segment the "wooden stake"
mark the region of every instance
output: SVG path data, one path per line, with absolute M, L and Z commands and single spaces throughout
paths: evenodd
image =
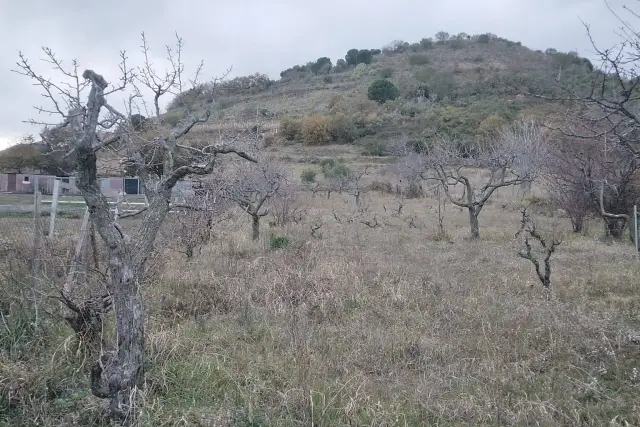
M 49 238 L 53 237 L 55 225 L 55 221 L 57 209 L 58 198 L 59 192 L 60 180 L 56 179 L 54 182 L 54 186 L 53 191 L 51 208 L 50 215 L 50 220 L 48 236 Z
M 32 260 L 31 290 L 34 298 L 35 318 L 35 326 L 37 329 L 38 323 L 38 282 L 40 274 L 41 238 L 42 234 L 41 225 L 41 193 L 36 189 L 34 195 L 34 220 L 33 237 Z

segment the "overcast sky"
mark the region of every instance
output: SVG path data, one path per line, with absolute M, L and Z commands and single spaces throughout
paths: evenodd
M 581 20 L 590 24 L 599 44 L 607 47 L 617 42 L 615 31 L 620 26 L 608 10 L 604 0 L 460 0 L 432 1 L 418 0 L 237 0 L 226 2 L 215 0 L 113 0 L 107 1 L 73 0 L 0 0 L 0 147 L 14 141 L 27 132 L 37 134 L 38 129 L 21 121 L 31 118 L 46 119 L 37 115 L 32 105 L 43 105 L 43 98 L 27 78 L 12 72 L 21 49 L 39 72 L 54 76 L 42 61 L 42 46 L 51 47 L 65 63 L 77 58 L 81 67 L 93 69 L 112 81 L 117 77 L 118 51 L 128 50 L 131 62 L 139 59 L 140 33 L 146 32 L 156 62 L 161 64 L 165 44 L 171 42 L 176 31 L 185 41 L 184 61 L 191 71 L 202 58 L 205 62 L 205 77 L 213 77 L 233 66 L 232 76 L 262 72 L 275 79 L 284 68 L 328 55 L 334 62 L 350 48 L 379 48 L 395 39 L 414 42 L 443 30 L 453 34 L 461 32 L 472 34 L 491 32 L 535 49 L 555 48 L 562 51 L 576 50 L 583 56 L 590 57 L 590 44 Z M 633 0 L 609 0 L 610 6 L 618 10 Z

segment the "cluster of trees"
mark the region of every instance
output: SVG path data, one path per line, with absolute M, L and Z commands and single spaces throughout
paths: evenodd
M 566 53 L 560 52 L 556 49 L 552 48 L 547 48 L 544 53 L 551 58 L 565 70 L 571 66 L 586 67 L 589 71 L 593 71 L 594 67 L 590 60 L 586 58 L 580 57 L 577 52 L 571 51 Z
M 304 77 L 308 75 L 325 75 L 330 73 L 334 67 L 329 57 L 320 57 L 314 62 L 310 62 L 305 65 L 296 65 L 288 69 L 281 72 L 280 75 L 282 79 L 290 79 Z
M 354 67 L 361 63 L 365 64 L 369 64 L 373 61 L 373 57 L 382 53 L 380 49 L 354 49 L 349 50 L 345 56 L 345 61 L 348 66 Z
M 296 65 L 281 72 L 279 76 L 283 79 L 292 79 L 305 77 L 309 75 L 326 75 L 332 72 L 337 73 L 345 71 L 350 67 L 354 67 L 361 63 L 369 64 L 373 61 L 373 57 L 381 53 L 381 49 L 350 49 L 345 56 L 345 58 L 337 60 L 335 66 L 332 63 L 331 59 L 327 57 L 321 57 L 316 60 L 303 65 Z

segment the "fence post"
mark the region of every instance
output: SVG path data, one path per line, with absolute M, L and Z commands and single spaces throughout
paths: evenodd
M 640 250 L 639 243 L 638 218 L 638 206 L 634 204 L 634 242 L 636 250 L 637 253 Z
M 85 211 L 78 240 L 75 249 L 74 254 L 71 260 L 65 283 L 63 287 L 63 291 L 66 297 L 71 298 L 73 289 L 72 286 L 82 255 L 82 251 L 87 238 L 90 218 L 89 208 L 87 207 Z
M 35 312 L 35 319 L 34 324 L 37 329 L 38 325 L 38 282 L 40 273 L 41 239 L 42 235 L 41 224 L 41 193 L 36 189 L 34 192 L 34 222 L 33 237 L 32 260 L 31 290 L 33 295 Z
M 54 181 L 52 200 L 50 211 L 50 219 L 49 230 L 48 234 L 49 238 L 53 237 L 54 230 L 55 226 L 55 221 L 57 210 L 58 197 L 59 193 L 60 180 L 56 179 Z

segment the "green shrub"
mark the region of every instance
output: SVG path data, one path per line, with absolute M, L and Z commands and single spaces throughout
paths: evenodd
M 373 59 L 373 55 L 371 51 L 367 49 L 363 49 L 358 51 L 356 58 L 358 64 L 362 63 L 366 64 L 370 64 L 371 63 Z
M 291 242 L 290 238 L 286 236 L 281 236 L 271 235 L 269 241 L 269 246 L 271 250 L 277 250 L 286 248 L 290 246 Z
M 333 83 L 333 77 L 330 75 L 324 75 L 323 80 L 323 82 L 328 84 Z
M 384 67 L 386 68 L 381 69 L 378 74 L 380 78 L 388 78 L 392 77 L 394 71 L 393 68 L 389 67 Z
M 283 136 L 288 140 L 293 140 L 299 137 L 301 129 L 301 121 L 287 117 L 281 119 L 280 126 L 280 130 Z
M 336 62 L 336 63 L 332 70 L 335 73 L 339 73 L 344 71 L 347 70 L 348 66 L 345 60 L 343 59 L 338 59 Z
M 301 176 L 301 181 L 305 183 L 314 183 L 316 179 L 317 172 L 315 170 L 311 169 L 306 169 L 302 171 Z
M 477 41 L 479 43 L 483 44 L 487 44 L 490 42 L 490 38 L 488 34 L 482 34 L 478 36 Z
M 351 169 L 343 162 L 338 162 L 331 168 L 325 171 L 325 177 L 330 179 L 333 178 L 345 178 L 349 177 L 352 173 Z
M 333 158 L 325 158 L 320 160 L 320 165 L 324 174 L 326 175 L 328 169 L 332 168 L 336 165 L 337 161 Z
M 428 86 L 425 84 L 419 84 L 417 88 L 415 93 L 416 97 L 421 98 L 429 98 L 430 94 Z
M 357 61 L 358 49 L 353 48 L 355 49 L 350 49 L 345 56 L 345 60 L 347 65 L 351 66 L 355 66 L 357 65 Z
M 326 158 L 321 160 L 320 165 L 322 169 L 323 174 L 327 179 L 338 178 L 344 178 L 350 176 L 352 172 L 349 167 L 345 164 L 343 159 Z
M 368 91 L 368 98 L 381 104 L 389 100 L 393 100 L 397 98 L 399 94 L 398 90 L 394 84 L 388 80 L 384 79 L 380 79 L 375 81 L 369 86 Z
M 409 56 L 409 61 L 410 65 L 425 65 L 429 63 L 429 59 L 427 55 L 423 54 L 413 54 Z
M 343 113 L 338 113 L 330 116 L 329 129 L 332 141 L 338 141 L 348 143 L 352 142 L 358 137 L 358 131 L 352 119 L 351 119 Z
M 325 74 L 330 71 L 332 67 L 332 63 L 329 57 L 321 57 L 316 60 L 316 62 L 311 65 L 311 71 L 315 74 Z

